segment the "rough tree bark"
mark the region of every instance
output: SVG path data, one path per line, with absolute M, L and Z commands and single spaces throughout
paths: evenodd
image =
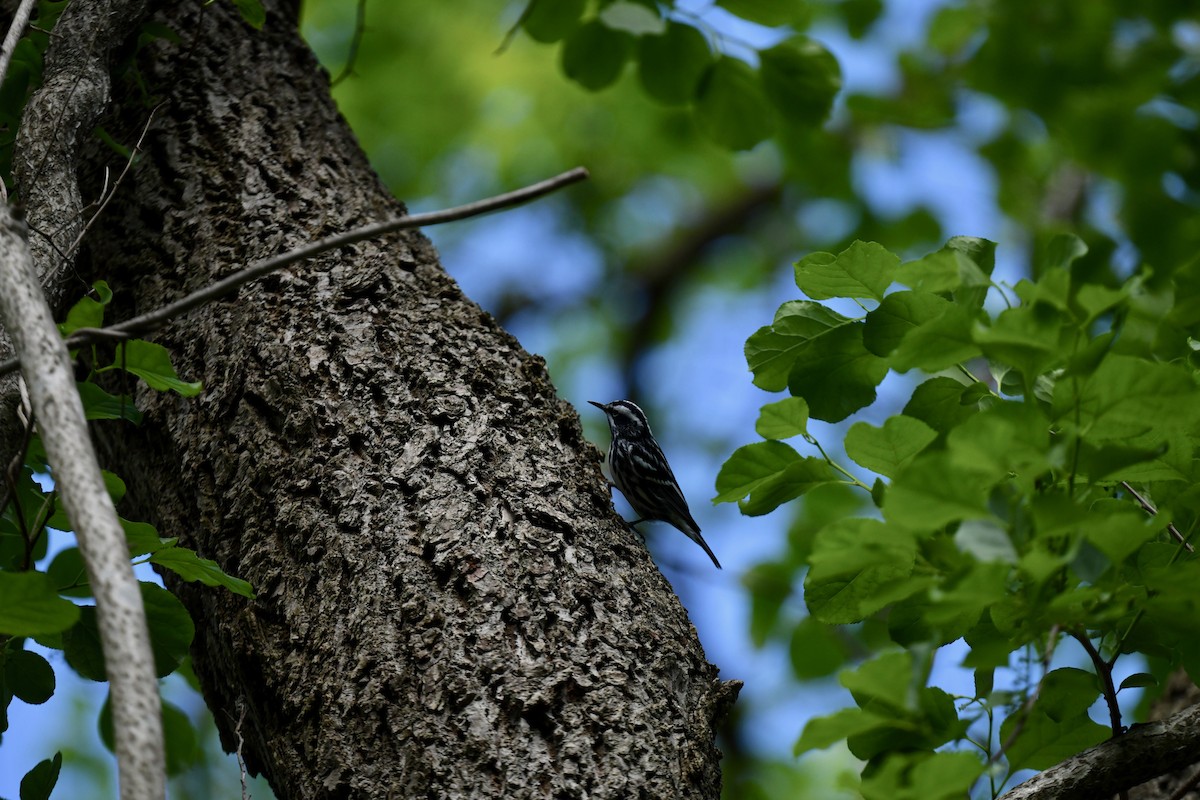
M 183 377 L 207 385 L 198 402 L 146 392 L 138 397 L 147 417 L 141 428 L 99 431 L 110 461 L 130 485 L 125 515 L 146 519 L 254 585 L 259 599 L 247 603 L 198 584 L 173 585 L 197 621 L 194 664 L 228 748 L 241 737 L 248 767 L 266 775 L 280 797 L 718 797 L 721 788 L 713 724 L 733 700 L 738 685 L 719 683 L 680 604 L 637 538 L 619 523 L 575 411 L 557 398 L 541 360 L 528 354 L 455 286 L 422 235 L 402 234 L 348 248 L 245 288 L 233 299 L 199 310 L 155 338 L 169 347 Z M 183 41 L 156 40 L 138 52 L 114 89 L 115 107 L 102 124 L 118 141 L 133 142 L 160 99 L 142 158 L 86 242 L 76 271 L 114 284 L 118 318 L 158 306 L 253 260 L 402 210 L 377 180 L 328 96 L 327 78 L 295 31 L 296 4 L 269 1 L 267 27 L 253 32 L 226 4 L 170 3 L 156 13 Z M 101 168 L 119 157 L 97 144 L 84 168 L 85 188 L 99 192 Z

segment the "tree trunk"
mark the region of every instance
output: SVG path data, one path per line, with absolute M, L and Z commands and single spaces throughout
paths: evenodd
M 259 597 L 248 603 L 217 588 L 171 582 L 197 621 L 194 664 L 228 749 L 241 737 L 248 767 L 267 776 L 279 797 L 717 797 L 721 791 L 713 724 L 732 702 L 738 685 L 719 683 L 679 602 L 635 535 L 620 524 L 574 408 L 558 399 L 540 358 L 530 355 L 456 288 L 423 235 L 404 233 L 346 248 L 249 285 L 232 298 L 193 312 L 154 338 L 169 347 L 181 375 L 207 387 L 198 401 L 141 391 L 144 425 L 100 430 L 112 466 L 131 486 L 123 513 L 147 521 L 252 583 Z M 328 77 L 296 34 L 294 3 L 268 3 L 265 30 L 249 29 L 228 4 L 170 3 L 157 16 L 183 40 L 157 39 L 137 52 L 114 87 L 115 107 L 102 126 L 118 142 L 135 142 L 157 102 L 141 159 L 93 229 L 77 268 L 81 276 L 113 283 L 117 319 L 159 306 L 259 258 L 402 210 L 374 175 L 328 95 Z M 121 157 L 97 144 L 84 168 L 85 197 L 98 195 L 102 166 L 120 167 Z

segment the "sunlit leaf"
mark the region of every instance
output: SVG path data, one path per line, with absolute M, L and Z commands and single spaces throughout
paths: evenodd
M 209 586 L 219 586 L 253 600 L 255 596 L 248 582 L 228 575 L 212 560 L 200 558 L 194 551 L 180 547 L 168 547 L 154 552 L 150 559 L 151 562 L 170 569 L 186 581 L 198 581 Z
M 875 401 L 876 388 L 888 372 L 887 362 L 868 352 L 862 343 L 862 324 L 849 324 L 835 329 L 797 349 L 788 378 L 788 387 L 791 394 L 806 399 L 812 418 L 828 422 L 838 422 Z
M 119 345 L 112 367 L 121 368 L 143 379 L 152 388 L 161 391 L 174 391 L 183 396 L 190 397 L 198 395 L 202 390 L 202 382 L 187 382 L 180 379 L 171 362 L 169 351 L 160 345 L 142 340 L 130 340 Z
M 880 429 L 863 422 L 855 423 L 846 434 L 845 447 L 847 455 L 858 464 L 886 477 L 893 477 L 936 438 L 936 432 L 926 424 L 912 417 L 898 415 L 889 418 Z
M 884 587 L 895 587 L 911 575 L 916 553 L 916 540 L 911 534 L 875 520 L 861 518 L 844 520 L 825 527 L 816 537 L 809 559 L 811 567 L 805 581 L 805 599 L 812 617 L 826 624 L 856 623 L 893 600 L 901 599 L 884 591 Z
M 0 633 L 12 636 L 31 636 L 62 631 L 71 627 L 79 617 L 79 608 L 72 603 L 58 596 L 45 574 L 38 572 L 10 572 L 0 571 Z
M 892 274 L 899 263 L 898 258 L 876 243 L 856 241 L 838 255 L 820 252 L 809 254 L 795 265 L 795 277 L 797 286 L 813 300 L 824 300 L 834 298 L 856 298 L 882 300 L 884 292 L 894 279 Z
M 756 425 L 756 432 L 765 439 L 785 439 L 804 434 L 807 428 L 808 414 L 808 404 L 801 398 L 791 397 L 762 406 Z

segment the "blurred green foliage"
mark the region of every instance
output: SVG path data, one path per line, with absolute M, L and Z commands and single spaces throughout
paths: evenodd
M 966 635 L 977 685 L 971 713 L 1020 705 L 1021 697 L 994 696 L 992 672 L 1010 665 L 1014 646 L 1043 650 L 1047 625 L 1074 626 L 1119 650 L 1152 654 L 1151 671 L 1195 660 L 1182 619 L 1195 617 L 1180 593 L 1149 603 L 1149 591 L 1194 586 L 1189 565 L 1126 495 L 1100 498 L 1119 476 L 1135 482 L 1179 520 L 1191 520 L 1192 418 L 1175 412 L 1192 399 L 1198 221 L 1200 15 L 1177 0 L 1117 3 L 723 0 L 715 5 L 584 0 L 367 5 L 357 48 L 353 0 L 307 0 L 303 30 L 332 74 L 354 53 L 350 75 L 333 92 L 384 181 L 407 203 L 438 207 L 511 188 L 582 163 L 593 172 L 591 184 L 553 198 L 550 229 L 564 250 L 581 241 L 602 267 L 568 291 L 548 295 L 528 270 L 500 276 L 491 309 L 504 321 L 533 317 L 550 332 L 546 354 L 561 385 L 600 359 L 614 360 L 631 397 L 652 406 L 656 387 L 643 366 L 658 348 L 692 324 L 695 297 L 717 291 L 731 309 L 769 296 L 785 304 L 746 347 L 756 385 L 792 396 L 764 409 L 757 431 L 767 440 L 736 451 L 717 489 L 756 514 L 794 498 L 779 554 L 745 573 L 753 644 L 786 647 L 797 680 L 839 673 L 859 705 L 802 735 L 805 747 L 843 740 L 873 767 L 861 780 L 849 757 L 762 764 L 740 744 L 741 715 L 725 735 L 729 796 L 780 797 L 833 789 L 884 797 L 955 795 L 976 780 L 970 753 L 941 753 L 898 760 L 889 748 L 898 728 L 929 745 L 961 736 L 964 710 L 923 683 L 934 648 Z M 1047 701 L 1024 725 L 1067 748 L 1007 752 L 1010 760 L 1039 768 L 1096 738 L 1079 706 L 1096 688 L 1077 674 L 1054 670 L 1042 682 Z M 0 163 L 6 179 L 19 107 L 38 78 L 47 35 L 35 31 L 20 46 L 0 95 Z M 850 420 L 843 451 L 861 470 L 821 451 L 803 455 L 778 438 L 809 438 L 809 420 Z M 989 231 L 949 229 L 948 212 L 977 207 Z M 877 397 L 880 380 L 901 371 L 914 377 L 903 398 Z M 121 399 L 96 396 L 88 406 L 111 417 L 134 413 Z M 732 452 L 736 443 L 698 427 L 690 432 L 712 451 Z M 800 296 L 774 297 L 779 277 L 792 263 Z M 45 691 L 36 667 L 15 682 L 30 697 Z M 43 28 L 65 3 L 42 2 Z M 934 173 L 966 164 L 977 172 L 959 178 Z M 1087 591 L 1090 581 L 1112 581 L 1109 596 Z M 451 243 L 479 229 L 467 225 L 444 234 Z M 808 582 L 808 608 L 797 602 L 799 581 Z M 1014 569 L 1025 592 L 1010 593 Z M 1018 521 L 996 510 L 1027 510 Z M 873 421 L 853 418 L 869 405 Z

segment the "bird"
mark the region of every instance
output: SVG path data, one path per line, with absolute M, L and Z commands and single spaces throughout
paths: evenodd
M 621 491 L 639 518 L 629 523 L 631 527 L 641 522 L 653 520 L 664 521 L 677 528 L 700 546 L 719 570 L 722 566 L 701 535 L 700 529 L 691 514 L 686 500 L 663 452 L 654 437 L 644 413 L 636 404 L 628 400 L 618 400 L 607 404 L 594 401 L 587 401 L 605 412 L 611 434 L 611 444 L 605 459 L 605 464 L 613 484 Z

